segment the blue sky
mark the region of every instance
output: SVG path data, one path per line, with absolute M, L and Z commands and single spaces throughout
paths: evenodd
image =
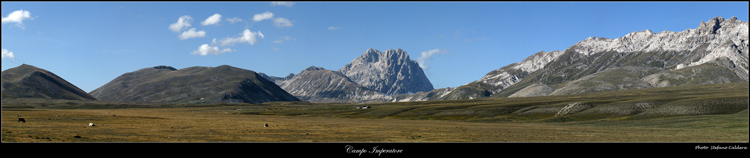
M 282 3 L 260 2 L 3 2 L 2 3 L 2 71 L 26 63 L 51 71 L 87 92 L 94 90 L 122 74 L 157 65 L 169 65 L 178 69 L 196 66 L 210 66 L 229 65 L 275 76 L 285 76 L 290 73 L 297 73 L 310 66 L 317 66 L 336 71 L 371 48 L 382 50 L 401 48 L 407 52 L 412 60 L 417 60 L 424 65 L 425 72 L 435 88 L 456 87 L 478 79 L 487 73 L 506 65 L 520 61 L 539 51 L 563 50 L 588 37 L 618 38 L 632 32 L 649 29 L 655 32 L 667 31 L 681 31 L 698 27 L 699 23 L 718 16 L 728 19 L 734 16 L 743 21 L 748 21 L 748 2 L 304 2 Z

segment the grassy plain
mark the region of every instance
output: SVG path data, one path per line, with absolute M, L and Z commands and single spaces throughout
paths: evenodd
M 741 83 L 650 89 L 564 96 L 517 98 L 497 98 L 466 100 L 365 104 L 327 104 L 296 102 L 275 102 L 260 104 L 155 104 L 144 105 L 62 101 L 3 101 L 2 118 L 2 142 L 748 142 L 748 84 Z M 567 108 L 575 109 L 561 116 L 560 111 Z M 570 108 L 571 103 L 580 103 L 580 108 Z M 25 123 L 17 122 L 18 115 L 26 119 Z M 357 106 L 371 106 L 371 109 L 356 109 Z

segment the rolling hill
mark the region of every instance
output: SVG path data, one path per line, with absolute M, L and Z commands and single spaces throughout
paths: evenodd
M 180 69 L 178 70 L 172 67 L 166 66 L 158 66 L 150 68 L 144 68 L 137 71 L 126 73 L 118 77 L 106 84 L 90 92 L 91 95 L 96 97 L 103 101 L 134 103 L 260 103 L 272 101 L 299 101 L 299 99 L 291 95 L 272 82 L 267 80 L 253 71 L 234 67 L 226 65 L 215 67 L 202 67 L 198 66 Z

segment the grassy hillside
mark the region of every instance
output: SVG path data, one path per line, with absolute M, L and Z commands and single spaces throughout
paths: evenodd
M 266 104 L 277 109 L 272 110 L 264 109 L 247 109 L 241 113 L 251 114 L 301 116 L 315 116 L 357 118 L 384 118 L 438 120 L 454 120 L 478 122 L 529 121 L 557 122 L 595 120 L 611 120 L 656 118 L 676 116 L 708 115 L 719 114 L 731 114 L 746 111 L 748 107 L 748 82 L 735 83 L 699 85 L 603 92 L 574 95 L 535 97 L 501 98 L 492 98 L 482 99 L 389 103 L 367 104 L 315 104 L 296 107 L 290 106 L 278 106 L 273 103 Z M 371 105 L 372 109 L 356 109 L 355 106 Z
M 585 94 L 535 97 L 494 98 L 464 100 L 452 100 L 409 102 L 354 104 L 309 103 L 303 102 L 271 102 L 259 104 L 131 104 L 96 102 L 70 101 L 50 101 L 40 100 L 34 101 L 5 99 L 2 104 L 4 109 L 23 108 L 137 108 L 196 107 L 247 106 L 235 112 L 244 114 L 325 117 L 358 118 L 382 118 L 420 120 L 449 120 L 479 122 L 558 122 L 598 120 L 646 119 L 679 116 L 730 114 L 741 112 L 748 109 L 748 81 L 735 83 L 696 85 L 590 93 Z M 360 106 L 371 106 L 371 109 L 355 109 Z
M 103 86 L 92 91 L 92 95 L 103 101 L 130 103 L 215 103 L 234 102 L 255 103 L 284 100 L 289 101 L 298 101 L 297 98 L 289 94 L 274 83 L 265 79 L 253 71 L 234 67 L 226 65 L 215 67 L 200 67 L 200 66 L 185 68 L 179 70 L 173 69 L 167 69 L 159 67 L 139 69 L 138 71 L 126 73 L 116 78 Z

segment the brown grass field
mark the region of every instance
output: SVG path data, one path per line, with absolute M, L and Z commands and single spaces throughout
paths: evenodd
M 748 142 L 747 111 L 730 115 L 692 116 L 665 118 L 658 121 L 643 121 L 619 122 L 628 126 L 611 126 L 598 123 L 516 123 L 512 122 L 490 123 L 437 120 L 367 119 L 292 116 L 254 115 L 237 114 L 234 109 L 243 107 L 206 107 L 202 108 L 155 108 L 133 109 L 76 109 L 72 110 L 54 109 L 38 109 L 11 111 L 2 111 L 2 142 Z M 659 125 L 659 121 L 680 122 L 675 124 Z M 17 122 L 17 114 L 25 118 L 26 123 Z M 681 125 L 700 124 L 699 126 L 678 126 Z M 94 122 L 93 128 L 87 125 Z M 266 122 L 270 127 L 263 127 Z M 735 120 L 727 123 L 727 119 Z

